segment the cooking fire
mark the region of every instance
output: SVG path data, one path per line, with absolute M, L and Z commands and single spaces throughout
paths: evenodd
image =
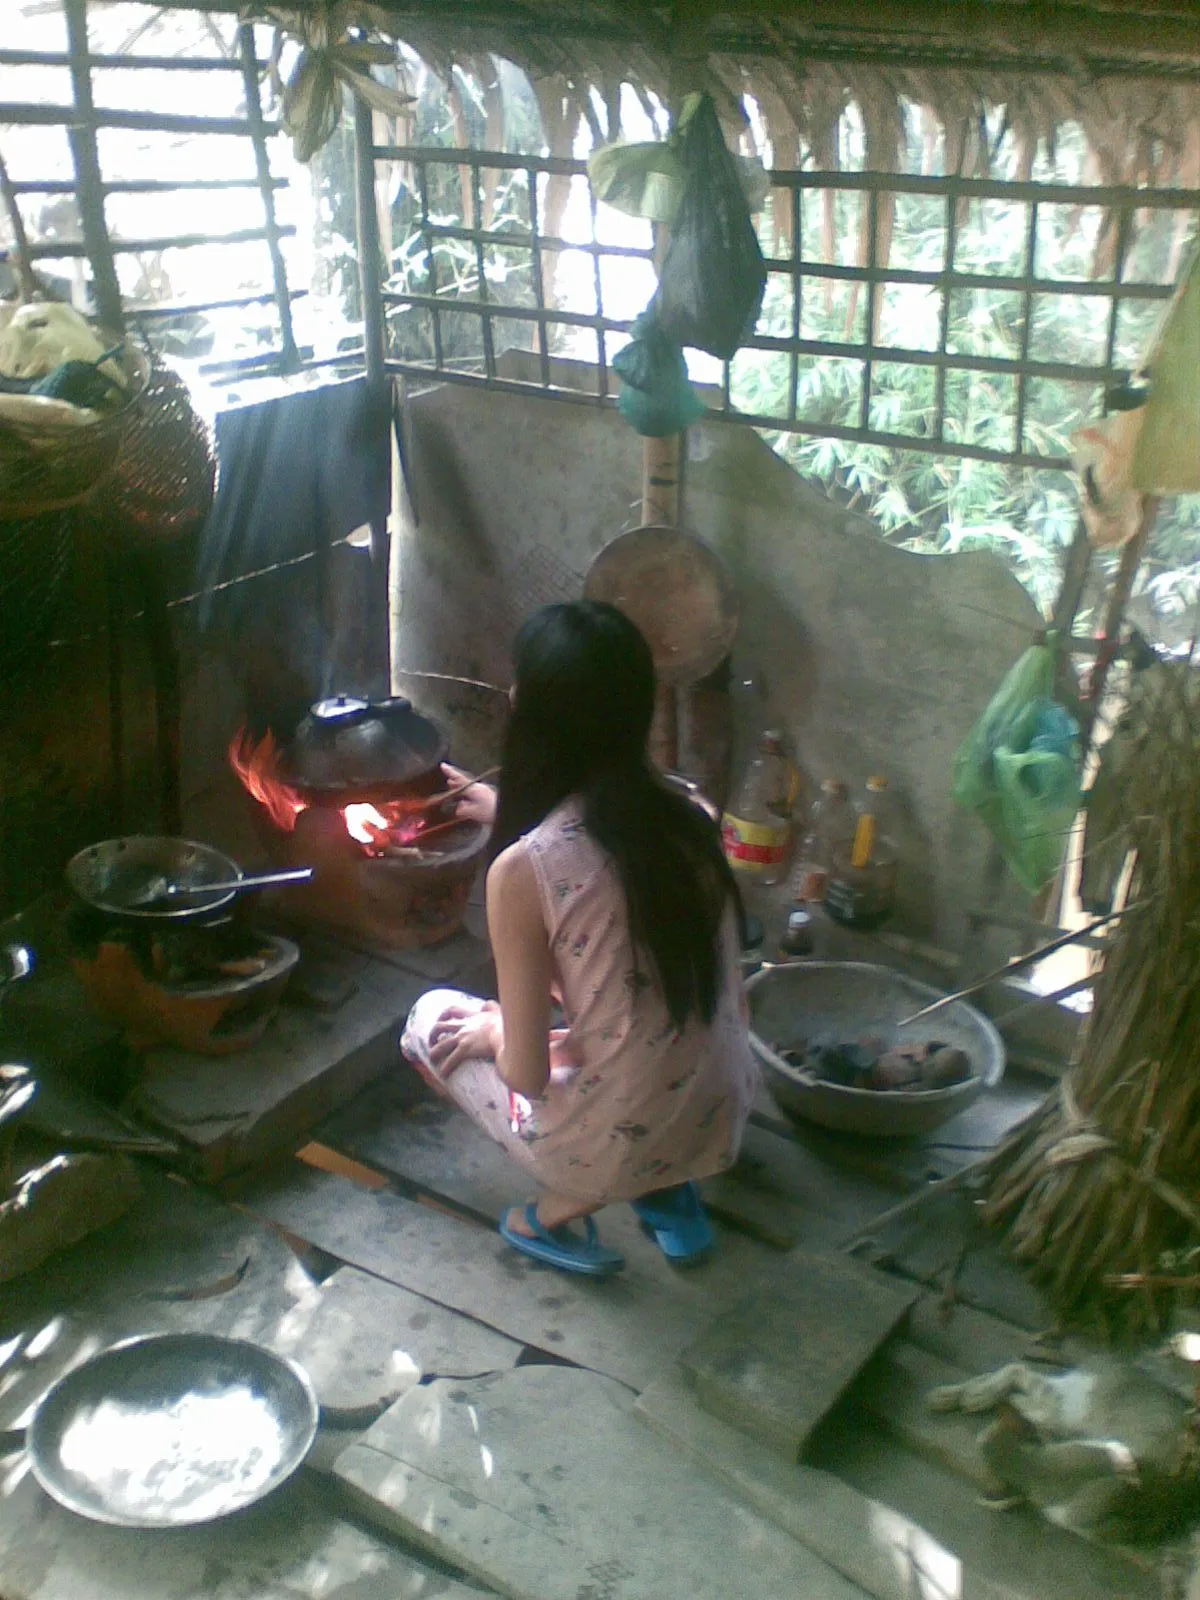
M 352 802 L 338 808 L 349 837 L 361 845 L 366 856 L 408 859 L 423 852 L 427 841 L 458 826 L 457 819 L 440 809 L 453 796 L 443 793 L 436 795 L 414 795 L 377 802 Z M 287 833 L 294 831 L 298 817 L 311 803 L 280 775 L 281 751 L 270 730 L 257 742 L 244 726 L 235 736 L 229 748 L 230 763 L 248 792 L 264 807 L 276 827 Z

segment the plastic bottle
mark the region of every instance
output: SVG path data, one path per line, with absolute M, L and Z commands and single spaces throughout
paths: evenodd
M 798 904 L 820 904 L 824 901 L 834 856 L 840 849 L 844 854 L 850 849 L 856 821 L 849 799 L 849 790 L 845 783 L 835 778 L 822 781 L 820 795 L 812 807 L 793 878 L 794 898 Z
M 835 849 L 825 899 L 826 909 L 834 919 L 848 926 L 868 930 L 879 926 L 891 914 L 895 901 L 897 870 L 897 852 L 890 826 L 890 811 L 886 778 L 875 776 L 868 780 L 864 797 L 855 804 L 856 823 L 848 849 L 844 841 Z
M 780 940 L 779 955 L 783 961 L 797 960 L 813 955 L 815 951 L 815 935 L 812 917 L 804 907 L 795 907 L 790 911 L 786 928 Z
M 786 874 L 792 841 L 792 808 L 795 796 L 796 771 L 784 752 L 782 736 L 774 731 L 762 735 L 759 751 L 748 766 L 732 802 L 722 818 L 722 834 L 726 856 L 735 871 L 764 885 L 778 884 Z

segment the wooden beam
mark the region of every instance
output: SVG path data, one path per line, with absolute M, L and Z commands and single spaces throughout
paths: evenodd
M 797 53 L 818 60 L 829 50 L 890 57 L 932 46 L 968 50 L 980 66 L 1067 72 L 1148 68 L 1173 63 L 1200 65 L 1197 10 L 1185 0 L 1095 0 L 1091 5 L 1059 0 L 854 0 L 755 0 L 741 11 L 728 5 L 715 11 L 708 26 L 710 50 L 778 57 L 780 28 L 795 38 Z M 514 45 L 548 39 L 568 48 L 571 42 L 625 46 L 640 44 L 654 53 L 663 49 L 663 6 L 656 0 L 624 0 L 618 11 L 579 3 L 534 8 L 508 0 L 384 0 L 397 36 L 404 37 L 406 23 L 439 36 L 449 47 L 467 44 L 469 32 L 510 32 Z M 238 13 L 241 0 L 158 0 L 167 9 Z

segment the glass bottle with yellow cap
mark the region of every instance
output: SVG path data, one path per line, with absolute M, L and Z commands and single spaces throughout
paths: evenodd
M 895 905 L 898 856 L 891 824 L 887 778 L 875 775 L 868 780 L 864 797 L 855 803 L 856 820 L 853 835 L 834 853 L 824 906 L 832 918 L 845 925 L 866 930 L 877 927 L 889 917 Z

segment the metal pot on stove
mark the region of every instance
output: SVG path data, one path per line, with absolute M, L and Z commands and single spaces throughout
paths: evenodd
M 449 751 L 449 739 L 437 723 L 417 712 L 408 698 L 396 697 L 374 701 L 340 695 L 317 702 L 298 726 L 282 757 L 281 777 L 307 799 L 317 804 L 338 805 L 357 800 L 375 791 L 433 792 L 442 785 L 441 765 Z

